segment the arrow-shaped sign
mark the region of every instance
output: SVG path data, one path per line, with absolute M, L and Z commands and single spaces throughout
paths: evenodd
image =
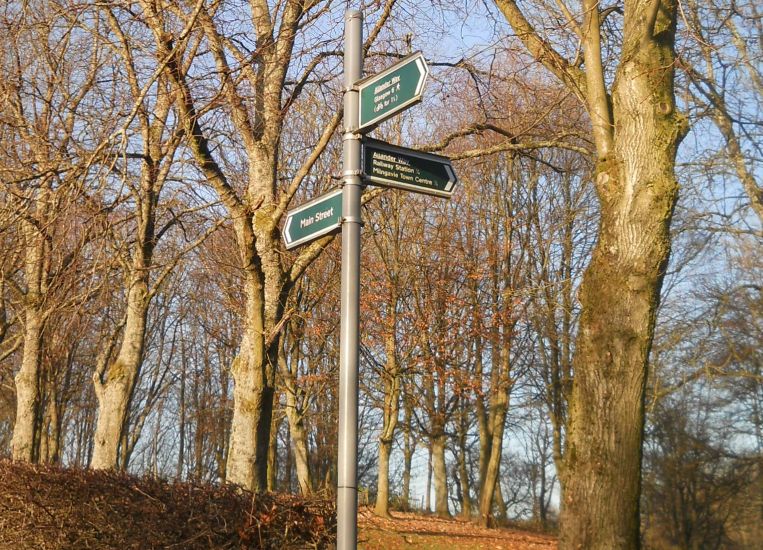
M 418 52 L 403 59 L 394 65 L 377 74 L 366 78 L 355 84 L 359 91 L 360 103 L 358 129 L 368 131 L 386 119 L 413 105 L 421 100 L 423 88 L 429 71 L 422 53 Z
M 337 189 L 310 201 L 286 213 L 286 220 L 283 231 L 283 237 L 287 249 L 293 248 L 339 229 L 341 225 L 342 213 L 342 189 Z
M 392 145 L 381 141 L 365 138 L 362 145 L 364 178 L 369 183 L 383 186 L 400 188 L 425 194 L 449 198 L 457 181 L 456 175 L 448 158 Z

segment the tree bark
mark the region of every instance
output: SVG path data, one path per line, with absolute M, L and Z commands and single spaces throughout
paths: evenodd
M 179 416 L 178 435 L 179 439 L 178 446 L 178 457 L 176 465 L 176 479 L 182 481 L 185 462 L 185 452 L 187 425 L 186 418 L 187 414 L 186 407 L 186 396 L 187 370 L 186 366 L 187 362 L 187 357 L 185 347 L 185 339 L 181 333 L 181 366 L 179 394 L 178 399 Z
M 491 420 L 493 424 L 490 431 L 491 435 L 490 454 L 487 462 L 483 484 L 481 488 L 479 514 L 479 522 L 481 526 L 488 527 L 491 523 L 491 515 L 495 491 L 500 469 L 500 464 L 502 456 L 504 428 L 508 409 L 508 389 L 500 388 L 493 397 Z
M 442 431 L 432 435 L 432 466 L 434 477 L 435 501 L 435 512 L 439 517 L 449 518 L 450 514 L 448 506 L 448 496 L 447 473 L 445 455 L 446 434 Z
M 674 172 L 676 149 L 686 130 L 685 119 L 676 113 L 673 92 L 673 39 L 675 31 L 675 3 L 660 1 L 655 29 L 639 29 L 645 34 L 634 36 L 640 20 L 649 20 L 646 5 L 626 6 L 626 38 L 613 89 L 614 138 L 611 156 L 600 155 L 595 176 L 602 210 L 599 238 L 580 290 L 582 312 L 574 362 L 574 374 L 563 476 L 565 493 L 563 498 L 560 549 L 640 548 L 639 519 L 640 472 L 644 421 L 644 400 L 648 361 L 662 281 L 670 250 L 669 227 L 678 192 Z
M 374 513 L 381 517 L 390 517 L 389 510 L 389 463 L 392 446 L 392 440 L 379 440 L 379 454 L 378 473 L 377 492 Z
M 291 444 L 294 456 L 294 462 L 297 479 L 300 489 L 301 495 L 310 495 L 313 491 L 313 482 L 310 467 L 308 444 L 308 433 L 304 423 L 304 413 L 298 405 L 298 401 L 296 393 L 297 389 L 293 386 L 286 388 L 287 407 L 286 412 L 290 428 Z
M 42 338 L 44 323 L 42 308 L 44 277 L 45 279 L 44 259 L 46 243 L 44 237 L 31 222 L 22 222 L 22 228 L 25 244 L 25 272 L 27 291 L 24 297 L 24 342 L 20 369 L 15 377 L 16 395 L 16 416 L 11 444 L 12 458 L 21 461 L 34 462 L 38 459 L 36 446 L 38 426 L 36 421 L 39 413 L 40 377 L 42 346 Z
M 403 421 L 403 465 L 402 488 L 401 498 L 402 502 L 402 506 L 405 511 L 410 510 L 410 488 L 412 461 L 416 446 L 412 431 L 412 407 L 409 397 L 405 395 L 403 403 L 404 412 Z
M 11 444 L 13 460 L 35 462 L 36 458 L 35 445 L 36 421 L 39 405 L 39 379 L 40 359 L 42 344 L 42 328 L 43 324 L 40 313 L 34 309 L 26 308 L 24 324 L 24 344 L 23 348 L 21 366 L 15 377 L 16 395 L 16 417 Z
M 226 470 L 226 481 L 257 492 L 265 489 L 267 482 L 267 453 L 273 407 L 274 388 L 267 379 L 263 367 L 265 362 L 263 345 L 247 345 L 251 339 L 260 339 L 263 332 L 261 323 L 259 330 L 250 328 L 246 331 L 242 352 L 235 361 L 231 370 L 234 378 L 233 403 L 233 414 Z
M 92 376 L 98 403 L 98 418 L 96 424 L 93 454 L 90 466 L 94 469 L 115 469 L 119 462 L 119 447 L 123 438 L 129 405 L 143 359 L 148 302 L 147 272 L 138 272 L 130 287 L 128 295 L 127 315 L 122 343 L 116 359 L 109 365 L 104 378 L 102 373 L 97 370 Z
M 426 491 L 425 495 L 424 506 L 425 510 L 427 513 L 431 512 L 431 494 L 432 484 L 433 462 L 433 445 L 432 440 L 430 437 L 428 448 L 427 475 Z
M 278 434 L 281 422 L 277 414 L 273 414 L 269 444 L 268 449 L 268 464 L 267 485 L 266 490 L 269 492 L 276 492 L 278 483 L 277 481 L 279 468 L 278 461 Z M 274 398 L 274 403 L 279 403 L 279 398 L 277 394 Z
M 679 189 L 674 174 L 676 150 L 686 131 L 686 119 L 676 112 L 674 96 L 674 44 L 676 28 L 676 1 L 625 2 L 619 64 L 614 74 L 611 96 L 607 93 L 606 71 L 602 61 L 601 7 L 593 0 L 584 0 L 582 22 L 569 21 L 578 31 L 583 49 L 584 69 L 570 63 L 536 32 L 514 0 L 495 1 L 532 55 L 563 82 L 587 107 L 597 154 L 595 181 L 600 204 L 599 237 L 579 292 L 582 310 L 573 361 L 574 373 L 568 413 L 568 432 L 561 476 L 564 493 L 562 500 L 560 550 L 638 549 L 640 545 L 639 522 L 640 473 L 644 419 L 644 400 L 648 361 L 660 291 L 670 249 L 669 228 Z
M 458 462 L 460 490 L 461 510 L 461 516 L 465 519 L 471 519 L 472 511 L 472 505 L 467 460 L 467 455 L 468 451 L 467 446 L 468 414 L 468 400 L 464 396 L 461 400 L 459 415 L 459 451 Z
M 396 429 L 398 423 L 401 376 L 397 362 L 396 352 L 396 337 L 397 323 L 396 316 L 397 298 L 393 297 L 388 313 L 390 325 L 385 344 L 386 360 L 385 368 L 382 373 L 384 389 L 383 425 L 379 440 L 379 454 L 376 503 L 374 511 L 376 515 L 383 517 L 390 517 L 389 510 L 389 462 Z

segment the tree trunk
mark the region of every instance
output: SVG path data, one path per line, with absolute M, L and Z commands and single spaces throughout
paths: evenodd
M 127 308 L 127 315 L 122 343 L 116 359 L 108 366 L 105 379 L 97 369 L 93 376 L 93 381 L 98 404 L 98 417 L 96 425 L 94 447 L 91 467 L 95 469 L 115 469 L 119 461 L 119 447 L 123 438 L 129 405 L 142 363 L 145 340 L 146 320 L 149 300 L 147 286 L 148 272 L 138 272 L 129 290 Z
M 469 404 L 468 399 L 464 396 L 461 400 L 460 406 L 459 441 L 459 448 L 458 465 L 459 471 L 461 498 L 461 516 L 465 519 L 470 519 L 472 514 L 472 504 L 471 499 L 467 460 L 467 439 Z
M 503 490 L 501 484 L 497 483 L 495 487 L 494 496 L 494 502 L 497 509 L 496 519 L 504 522 L 507 518 L 507 511 L 508 505 L 505 500 L 503 494 Z
M 15 377 L 16 395 L 16 416 L 11 444 L 12 458 L 20 461 L 35 462 L 37 458 L 36 440 L 38 426 L 36 420 L 39 414 L 40 398 L 40 377 L 42 346 L 42 337 L 44 325 L 42 306 L 43 299 L 45 242 L 44 237 L 31 223 L 22 223 L 25 246 L 25 274 L 27 286 L 27 292 L 24 298 L 24 342 L 20 369 Z
M 536 522 L 538 519 L 543 530 L 547 527 L 547 513 L 548 509 L 546 497 L 546 474 L 545 465 L 544 463 L 540 469 L 540 493 L 538 496 Z
M 228 372 L 226 368 L 220 368 L 220 386 L 221 390 L 220 401 L 220 409 L 221 413 L 217 417 L 210 421 L 215 429 L 213 439 L 217 478 L 220 483 L 226 479 L 226 467 L 227 463 L 228 447 L 230 439 L 230 432 L 229 397 L 228 393 L 229 383 Z
M 304 414 L 300 406 L 298 410 L 298 400 L 295 394 L 297 390 L 294 386 L 286 389 L 287 406 L 286 411 L 290 429 L 291 441 L 291 445 L 294 456 L 294 465 L 301 494 L 306 496 L 313 492 L 313 483 L 310 469 L 308 443 L 308 434 L 304 424 Z
M 266 490 L 269 492 L 274 492 L 277 490 L 278 466 L 278 434 L 281 422 L 279 416 L 273 413 L 269 444 L 268 449 L 268 464 L 267 485 Z M 278 396 L 274 396 L 274 404 L 279 402 Z
M 677 147 L 686 131 L 686 119 L 675 111 L 674 87 L 676 0 L 624 3 L 619 63 L 611 80 L 612 68 L 604 66 L 601 6 L 593 0 L 583 0 L 581 22 L 577 27 L 582 47 L 584 68 L 571 64 L 538 35 L 514 0 L 495 0 L 527 49 L 586 104 L 597 154 L 595 182 L 600 204 L 599 236 L 579 292 L 581 313 L 573 361 L 573 380 L 568 412 L 568 431 L 561 472 L 562 489 L 560 550 L 638 549 L 640 545 L 639 522 L 640 473 L 644 422 L 644 400 L 648 361 L 660 291 L 670 249 L 669 229 L 678 191 L 674 173 Z M 612 80 L 611 97 L 606 85 Z
M 234 362 L 232 372 L 235 382 L 233 394 L 233 414 L 226 470 L 226 481 L 256 492 L 264 490 L 267 485 L 267 454 L 273 405 L 274 388 L 265 381 L 259 361 L 253 360 L 242 354 Z
M 465 519 L 470 519 L 472 514 L 472 504 L 470 494 L 470 489 L 466 456 L 466 451 L 465 446 L 461 446 L 459 457 L 459 470 L 461 497 L 461 516 Z
M 431 500 L 432 478 L 433 466 L 432 468 L 433 458 L 433 445 L 430 437 L 428 448 L 427 475 L 427 480 L 425 498 L 424 508 L 427 513 L 431 512 Z
M 282 470 L 283 472 L 283 490 L 287 492 L 292 492 L 292 474 L 293 454 L 289 452 L 285 452 L 285 459 Z M 285 448 L 290 449 L 291 447 L 291 430 L 287 421 L 285 439 Z
M 57 464 L 60 459 L 60 435 L 61 421 L 59 413 L 58 396 L 58 388 L 55 374 L 51 365 L 51 369 L 44 369 L 45 387 L 45 391 L 44 406 L 41 411 L 42 415 L 41 432 L 40 436 L 41 440 L 39 455 L 39 463 Z
M 121 464 L 119 460 L 120 440 L 128 441 L 126 421 L 132 396 L 141 370 L 145 345 L 147 316 L 152 295 L 149 291 L 149 279 L 154 249 L 156 245 L 155 224 L 157 193 L 156 189 L 162 180 L 158 178 L 156 167 L 161 157 L 149 143 L 145 130 L 144 137 L 149 151 L 148 156 L 155 162 L 144 165 L 140 181 L 140 194 L 136 211 L 137 223 L 136 233 L 128 279 L 126 313 L 123 337 L 117 357 L 109 366 L 104 376 L 101 365 L 97 366 L 92 378 L 98 403 L 98 417 L 96 426 L 93 457 L 91 467 L 95 469 L 113 469 L 119 464 L 122 469 L 126 469 L 131 449 L 123 447 Z
M 674 173 L 676 149 L 685 132 L 685 120 L 675 112 L 673 88 L 673 39 L 675 31 L 675 4 L 660 1 L 654 31 L 642 29 L 648 19 L 647 4 L 626 5 L 626 34 L 620 66 L 615 77 L 612 106 L 614 133 L 611 155 L 599 157 L 596 180 L 601 206 L 600 236 L 579 292 L 582 311 L 574 361 L 574 375 L 565 460 L 560 549 L 636 549 L 640 547 L 639 518 L 640 473 L 644 419 L 644 400 L 648 361 L 661 285 L 670 250 L 669 227 L 678 191 Z
M 378 474 L 377 493 L 374 513 L 379 516 L 389 518 L 389 463 L 392 447 L 392 440 L 382 440 L 380 437 L 379 446 L 379 455 Z
M 396 313 L 397 301 L 393 299 L 392 306 L 388 312 L 390 321 L 389 333 L 387 334 L 385 343 L 386 359 L 385 367 L 382 373 L 384 388 L 383 426 L 379 439 L 379 456 L 377 486 L 377 494 L 375 508 L 375 514 L 382 517 L 389 517 L 389 462 L 396 429 L 398 423 L 400 384 L 400 375 L 396 355 Z
M 24 344 L 23 348 L 21 366 L 15 377 L 16 395 L 16 417 L 11 444 L 13 460 L 32 462 L 36 461 L 35 442 L 36 421 L 39 405 L 39 379 L 40 359 L 42 344 L 42 330 L 43 324 L 40 313 L 34 308 L 26 308 L 24 324 Z
M 448 495 L 447 474 L 445 456 L 445 451 L 446 437 L 445 433 L 441 432 L 432 436 L 432 465 L 434 477 L 435 501 L 435 513 L 441 517 L 450 518 L 450 513 L 448 507 Z
M 485 471 L 485 477 L 481 488 L 479 514 L 479 522 L 481 526 L 488 527 L 491 523 L 491 515 L 495 492 L 499 474 L 502 455 L 502 447 L 505 424 L 508 407 L 508 390 L 502 388 L 493 397 L 493 406 L 491 437 L 490 454 Z
M 412 431 L 412 407 L 409 396 L 405 395 L 403 399 L 403 406 L 404 410 L 403 421 L 403 466 L 401 503 L 404 510 L 409 512 L 410 508 L 410 487 L 412 463 L 413 455 L 416 448 L 416 443 Z

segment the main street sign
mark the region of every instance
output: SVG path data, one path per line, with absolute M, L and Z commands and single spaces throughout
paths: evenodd
M 286 213 L 286 220 L 283 231 L 283 237 L 287 249 L 293 248 L 339 229 L 341 225 L 342 213 L 342 189 L 337 189 L 308 202 Z
M 360 81 L 356 85 L 359 91 L 360 103 L 358 129 L 368 131 L 378 124 L 421 100 L 423 88 L 429 71 L 422 53 L 418 52 L 411 55 L 383 71 Z
M 362 163 L 365 180 L 370 183 L 388 187 L 400 188 L 425 194 L 449 198 L 457 181 L 456 175 L 448 158 L 396 146 L 381 141 L 364 138 L 362 146 Z

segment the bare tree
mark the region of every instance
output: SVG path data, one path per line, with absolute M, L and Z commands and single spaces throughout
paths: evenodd
M 252 2 L 250 16 L 239 18 L 252 24 L 246 31 L 255 39 L 241 41 L 239 30 L 227 27 L 223 3 L 198 1 L 184 11 L 177 5 L 173 11 L 159 10 L 152 2 L 141 2 L 143 19 L 154 34 L 156 55 L 172 86 L 179 117 L 189 149 L 203 175 L 215 190 L 233 223 L 244 277 L 245 314 L 242 342 L 232 369 L 234 384 L 234 407 L 226 476 L 228 481 L 256 490 L 265 487 L 279 345 L 288 293 L 300 275 L 328 242 L 325 238 L 304 249 L 296 259 L 284 254 L 278 226 L 294 194 L 305 181 L 320 154 L 327 147 L 341 119 L 341 109 L 326 120 L 317 142 L 299 161 L 294 161 L 288 171 L 281 164 L 283 125 L 316 70 L 330 55 L 330 51 L 294 51 L 304 29 L 333 14 L 326 5 L 319 2 L 288 2 L 272 6 Z M 218 150 L 215 130 L 205 126 L 205 114 L 213 110 L 225 117 L 231 131 L 230 138 L 245 154 L 234 170 L 234 156 Z M 387 18 L 394 0 L 389 1 L 368 41 L 372 43 Z M 211 90 L 195 85 L 197 77 L 214 78 L 211 104 L 207 99 Z M 291 80 L 295 58 L 304 62 L 305 71 Z M 202 67 L 206 62 L 215 67 L 214 73 Z
M 735 174 L 758 220 L 758 232 L 763 221 L 763 186 L 760 181 L 760 165 L 763 154 L 759 121 L 763 88 L 763 73 L 757 59 L 761 53 L 760 35 L 763 30 L 759 10 L 754 2 L 743 2 L 733 5 L 707 0 L 700 2 L 696 0 L 688 3 L 683 12 L 686 34 L 691 47 L 683 50 L 678 60 L 690 97 L 689 102 L 698 125 L 707 117 L 713 122 L 723 140 L 725 154 L 706 164 L 706 169 L 720 176 L 727 170 Z
M 125 305 L 124 320 L 112 337 L 122 336 L 112 355 L 103 354 L 92 377 L 99 406 L 92 465 L 96 469 L 115 468 L 118 463 L 120 442 L 124 439 L 130 401 L 139 377 L 144 356 L 148 313 L 152 301 L 185 252 L 199 244 L 210 233 L 204 230 L 206 220 L 197 216 L 192 222 L 201 232 L 181 228 L 185 241 L 157 267 L 154 257 L 161 240 L 171 230 L 183 222 L 188 213 L 203 209 L 205 205 L 190 193 L 183 193 L 182 186 L 173 185 L 175 156 L 182 139 L 182 128 L 174 121 L 172 89 L 166 76 L 139 69 L 146 61 L 146 55 L 135 53 L 146 51 L 151 44 L 150 37 L 117 8 L 105 8 L 98 15 L 104 19 L 104 40 L 113 44 L 121 62 L 118 73 L 126 89 L 119 96 L 126 110 L 132 109 L 133 121 L 128 118 L 124 123 L 122 151 L 112 162 L 111 172 L 118 175 L 112 183 L 119 191 L 114 191 L 119 199 L 133 208 L 113 209 L 112 203 L 103 207 L 112 209 L 111 223 L 114 227 L 110 232 L 114 253 L 121 266 L 124 287 Z M 154 91 L 150 94 L 145 93 L 152 86 Z
M 553 8 L 545 3 L 538 12 L 565 23 L 558 30 L 580 45 L 580 51 L 561 52 L 553 46 L 558 42 L 550 35 L 541 35 L 529 12 L 512 0 L 497 0 L 496 4 L 531 54 L 571 90 L 587 108 L 596 150 L 595 182 L 600 203 L 601 221 L 597 244 L 579 292 L 582 311 L 573 362 L 574 377 L 570 398 L 567 443 L 562 473 L 563 487 L 561 548 L 638 548 L 640 470 L 648 357 L 653 336 L 659 293 L 670 250 L 669 224 L 679 190 L 674 173 L 677 148 L 688 128 L 686 117 L 677 112 L 674 99 L 675 43 L 677 3 L 660 0 L 606 6 L 586 0 L 572 9 L 562 1 Z
M 81 183 L 90 171 L 88 144 L 100 142 L 109 129 L 109 124 L 96 125 L 92 114 L 95 106 L 94 91 L 106 57 L 97 48 L 93 37 L 86 32 L 77 18 L 55 4 L 11 2 L 4 7 L 1 20 L 4 49 L 9 53 L 3 57 L 3 81 L 0 88 L 3 98 L 3 131 L 8 147 L 3 156 L 2 178 L 6 188 L 4 193 L 23 251 L 23 278 L 14 289 L 23 326 L 23 348 L 20 367 L 16 375 L 16 420 L 12 445 L 14 459 L 32 461 L 40 457 L 41 394 L 43 337 L 52 312 L 85 299 L 76 289 L 77 277 L 71 275 L 74 264 L 93 236 L 94 225 L 83 227 L 77 213 Z
M 403 380 L 417 346 L 411 328 L 410 288 L 415 278 L 406 244 L 421 238 L 421 222 L 417 211 L 402 193 L 389 193 L 378 200 L 369 215 L 368 224 L 371 228 L 369 258 L 364 263 L 365 274 L 363 333 L 368 335 L 363 343 L 365 360 L 373 367 L 373 381 L 367 384 L 369 391 L 381 413 L 375 511 L 378 516 L 389 517 L 390 493 L 390 461 L 399 421 Z

